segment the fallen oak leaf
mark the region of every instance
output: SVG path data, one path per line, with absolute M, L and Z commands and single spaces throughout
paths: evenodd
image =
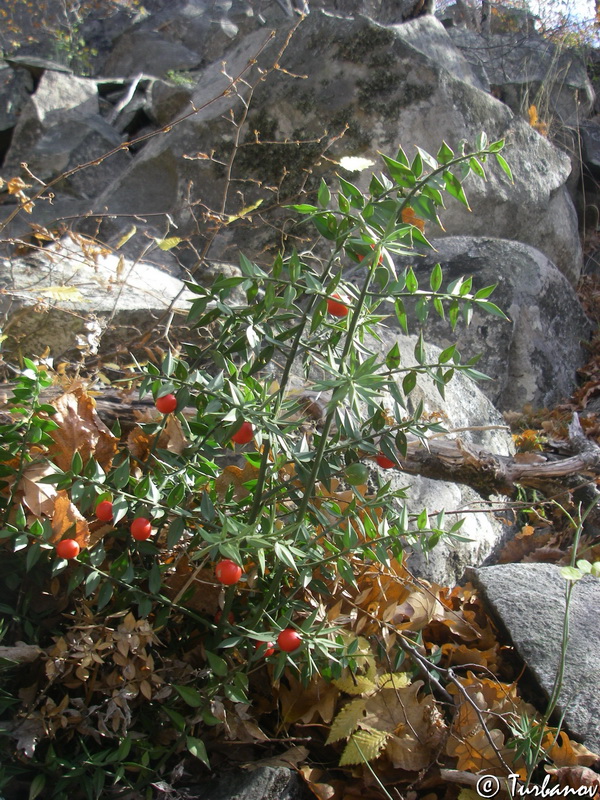
M 561 789 L 568 787 L 576 791 L 578 789 L 582 787 L 595 787 L 597 791 L 600 789 L 600 774 L 585 766 L 567 766 L 556 768 L 545 764 L 545 771 L 556 778 Z
M 118 440 L 101 420 L 95 408 L 95 401 L 80 385 L 72 391 L 68 391 L 52 402 L 57 412 L 51 417 L 58 427 L 49 433 L 54 442 L 48 449 L 48 457 L 61 469 L 67 472 L 70 468 L 74 454 L 78 452 L 85 464 L 92 456 L 105 471 L 110 467 L 118 446 Z

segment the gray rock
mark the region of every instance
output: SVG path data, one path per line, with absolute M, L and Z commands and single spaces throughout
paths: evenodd
M 486 564 L 513 532 L 512 518 L 508 511 L 501 513 L 492 513 L 487 509 L 489 504 L 497 509 L 503 506 L 504 498 L 493 497 L 487 502 L 473 489 L 450 482 L 430 480 L 426 478 L 402 475 L 393 479 L 398 488 L 407 486 L 407 506 L 410 513 L 419 514 L 425 507 L 431 516 L 443 510 L 447 512 L 446 531 L 458 520 L 463 518 L 463 523 L 456 535 L 449 534 L 441 538 L 431 550 L 423 549 L 416 545 L 407 547 L 407 564 L 412 573 L 438 585 L 451 587 L 462 582 L 466 568 Z
M 465 520 L 456 538 L 444 537 L 429 551 L 413 546 L 409 548 L 408 566 L 419 576 L 444 586 L 452 586 L 459 582 L 467 567 L 482 565 L 506 537 L 510 529 L 500 517 L 486 512 L 487 503 L 477 492 L 467 486 L 379 469 L 383 481 L 392 480 L 393 489 L 407 487 L 407 505 L 410 513 L 418 513 L 425 507 L 431 515 L 443 510 L 447 512 L 445 531 L 461 518 Z M 508 455 L 514 451 L 512 438 L 501 416 L 474 381 L 458 372 L 447 386 L 443 400 L 432 380 L 424 376 L 419 376 L 417 385 L 409 397 L 409 411 L 422 401 L 426 419 L 438 418 L 447 431 L 462 428 L 473 428 L 448 435 L 501 455 Z M 416 337 L 407 337 L 390 330 L 390 334 L 381 333 L 382 343 L 375 346 L 384 357 L 394 342 L 398 341 L 403 365 L 415 364 L 414 351 Z M 426 348 L 427 363 L 435 363 L 440 350 L 437 346 L 428 344 Z M 491 498 L 492 505 L 499 508 L 503 501 L 499 498 Z
M 322 161 L 317 169 L 313 165 L 321 146 L 313 141 L 327 130 L 332 137 L 349 125 L 344 137 L 332 145 L 327 155 L 335 160 L 345 156 L 361 156 L 377 162 L 379 152 L 394 154 L 400 141 L 412 158 L 415 144 L 435 153 L 443 139 L 456 146 L 463 137 L 472 142 L 483 128 L 491 138 L 505 138 L 511 143 L 506 155 L 516 176 L 514 186 L 498 170 L 490 169 L 488 181 L 469 180 L 468 191 L 474 213 L 451 201 L 442 219 L 448 234 L 494 235 L 528 243 L 543 251 L 573 282 L 581 270 L 581 254 L 575 211 L 564 184 L 571 168 L 568 158 L 521 119 L 516 119 L 507 107 L 474 86 L 475 77 L 464 80 L 467 69 L 438 20 L 427 16 L 401 26 L 381 27 L 363 18 L 355 20 L 314 12 L 301 25 L 285 55 L 284 67 L 295 75 L 308 75 L 302 80 L 278 72 L 256 88 L 242 140 L 244 145 L 235 159 L 234 178 L 244 180 L 243 200 L 233 194 L 227 213 L 234 214 L 241 206 L 262 199 L 266 207 L 272 200 L 272 187 L 277 186 L 280 199 L 292 198 L 309 175 L 307 187 L 313 189 L 321 175 L 334 184 L 335 164 Z M 110 213 L 172 213 L 183 231 L 198 227 L 187 211 L 189 186 L 194 186 L 194 198 L 207 208 L 219 209 L 224 191 L 224 167 L 231 150 L 234 132 L 225 117 L 240 106 L 233 94 L 213 102 L 227 85 L 220 61 L 201 71 L 192 100 L 199 113 L 147 143 L 130 168 L 99 198 L 98 208 L 107 206 Z M 210 254 L 217 259 L 236 261 L 239 248 L 254 256 L 279 243 L 280 237 L 265 225 L 258 231 L 243 220 L 220 233 Z M 262 47 L 267 32 L 261 29 L 236 40 L 226 54 L 228 74 L 237 75 Z M 276 41 L 264 51 L 259 62 L 264 66 L 273 62 Z M 262 215 L 270 222 L 281 225 L 276 211 Z M 368 177 L 345 174 L 365 186 Z M 214 160 L 189 156 L 214 152 Z M 436 57 L 424 55 L 430 40 Z M 252 82 L 252 71 L 244 76 Z
M 311 800 L 313 795 L 297 773 L 290 769 L 282 767 L 259 767 L 251 770 L 235 770 L 225 773 L 217 778 L 203 782 L 201 786 L 190 786 L 185 789 L 185 800 Z
M 600 126 L 597 120 L 590 120 L 582 122 L 579 128 L 581 136 L 582 154 L 582 158 L 583 164 L 596 174 L 600 173 Z
M 119 38 L 102 69 L 102 76 L 107 77 L 126 77 L 141 73 L 163 78 L 170 70 L 188 70 L 198 65 L 200 60 L 197 54 L 180 43 L 167 40 L 157 32 L 132 30 Z
M 406 501 L 397 501 L 406 504 L 409 513 L 418 514 L 426 507 L 430 515 L 447 511 L 446 523 L 442 526 L 446 531 L 461 518 L 465 521 L 457 537 L 445 536 L 429 551 L 418 544 L 405 544 L 409 569 L 419 576 L 444 586 L 452 586 L 459 582 L 467 566 L 482 565 L 506 538 L 510 531 L 509 525 L 498 515 L 486 513 L 488 503 L 475 491 L 469 487 L 445 481 L 437 481 L 396 471 L 380 469 L 369 460 L 364 463 L 377 474 L 382 483 L 390 481 L 393 490 L 406 489 Z M 424 419 L 439 421 L 448 432 L 449 438 L 456 438 L 504 456 L 514 451 L 512 439 L 503 419 L 473 380 L 458 372 L 449 383 L 443 400 L 430 377 L 420 375 L 416 386 L 408 397 L 407 410 L 411 413 L 418 404 L 423 403 Z M 399 334 L 396 330 L 380 330 L 381 343 L 369 338 L 367 345 L 383 359 L 395 342 L 399 344 L 402 365 L 409 366 L 415 364 L 414 351 L 417 337 Z M 427 363 L 436 363 L 440 352 L 438 347 L 426 343 L 425 348 Z M 296 374 L 297 387 L 306 388 L 306 382 L 300 366 Z M 491 498 L 494 508 L 501 507 L 503 502 L 501 498 Z M 389 409 L 393 408 L 392 401 L 384 396 L 382 404 Z M 326 377 L 315 369 L 311 374 L 311 379 Z
M 45 179 L 54 175 L 64 160 L 49 164 L 42 156 L 38 162 L 33 154 L 41 139 L 45 136 L 56 139 L 67 135 L 69 125 L 76 121 L 97 114 L 99 110 L 96 85 L 94 81 L 55 71 L 46 71 L 42 76 L 36 90 L 23 109 L 14 131 L 11 146 L 6 156 L 3 168 L 3 174 L 13 175 L 21 172 L 20 163 L 27 162 L 33 168 L 41 170 L 40 178 Z
M 591 328 L 575 292 L 566 279 L 540 251 L 523 244 L 497 239 L 465 237 L 451 237 L 433 241 L 436 251 L 426 251 L 423 257 L 397 259 L 400 265 L 413 264 L 417 276 L 423 276 L 422 283 L 426 282 L 433 266 L 439 262 L 444 274 L 443 288 L 460 277 L 473 276 L 474 291 L 493 284 L 498 285 L 490 299 L 504 311 L 510 321 L 482 312 L 474 312 L 470 327 L 466 327 L 461 316 L 455 331 L 432 310 L 424 327 L 425 338 L 443 347 L 456 343 L 465 360 L 475 355 L 483 354 L 476 367 L 493 379 L 480 384 L 483 391 L 501 410 L 520 410 L 527 402 L 535 407 L 550 407 L 568 398 L 576 384 L 576 371 L 587 359 L 582 343 L 589 339 Z M 407 302 L 407 311 L 413 307 Z
M 60 123 L 53 126 L 40 138 L 28 155 L 28 164 L 34 173 L 47 179 L 52 178 L 80 165 L 93 161 L 116 149 L 123 142 L 123 138 L 99 115 L 90 115 L 79 119 L 71 119 L 65 124 Z M 127 151 L 121 150 L 89 167 L 78 171 L 61 182 L 60 189 L 74 196 L 92 198 L 107 185 L 119 176 L 133 159 Z
M 593 110 L 595 95 L 583 58 L 573 49 L 565 48 L 535 35 L 509 34 L 484 35 L 461 28 L 451 28 L 448 35 L 474 69 L 485 74 L 487 81 L 501 99 L 508 104 L 515 114 L 525 114 L 530 105 L 536 105 L 540 119 L 545 120 L 550 128 L 565 126 L 577 126 Z
M 176 327 L 185 323 L 189 294 L 182 282 L 153 265 L 151 253 L 142 260 L 133 262 L 82 237 L 65 236 L 62 240 L 26 257 L 0 261 L 0 316 L 5 320 L 6 354 L 39 355 L 48 348 L 50 357 L 57 358 L 77 350 L 93 354 L 121 348 L 131 339 L 152 327 L 176 298 L 174 323 Z
M 26 104 L 33 89 L 33 78 L 24 68 L 12 68 L 4 62 L 0 62 L 0 132 L 14 127 L 22 109 Z
M 520 656 L 531 670 L 546 695 L 551 694 L 559 667 L 563 624 L 565 613 L 565 590 L 566 582 L 556 565 L 527 563 L 501 565 L 468 571 L 468 578 L 483 592 L 491 610 L 508 632 Z M 594 752 L 600 751 L 600 730 L 598 726 L 600 711 L 600 680 L 598 674 L 597 654 L 600 647 L 600 580 L 591 576 L 586 576 L 574 586 L 569 612 L 569 640 L 566 652 L 565 674 L 556 713 L 565 713 L 564 722 L 572 733 Z

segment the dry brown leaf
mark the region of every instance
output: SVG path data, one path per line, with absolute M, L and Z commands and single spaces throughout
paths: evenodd
M 413 771 L 423 769 L 430 763 L 433 754 L 430 744 L 432 737 L 432 706 L 436 703 L 431 695 L 418 698 L 418 694 L 423 685 L 423 681 L 416 681 L 410 686 L 392 689 L 383 689 L 367 699 L 364 718 L 359 722 L 359 727 L 369 730 L 387 731 L 391 734 L 385 746 L 385 752 L 395 768 Z
M 407 206 L 402 209 L 401 215 L 403 222 L 411 224 L 418 228 L 422 232 L 424 232 L 425 224 L 423 220 L 416 215 L 413 209 Z
M 74 391 L 67 392 L 52 402 L 57 412 L 52 418 L 59 428 L 49 432 L 55 444 L 48 449 L 48 456 L 59 468 L 66 471 L 70 469 L 73 456 L 78 451 L 85 463 L 93 456 L 104 470 L 108 470 L 117 451 L 118 440 L 101 420 L 95 409 L 95 400 L 90 396 L 79 385 Z
M 27 663 L 35 661 L 43 651 L 36 645 L 26 644 L 22 642 L 18 642 L 12 646 L 0 646 L 0 659 L 4 659 L 19 663 Z
M 323 722 L 328 723 L 332 720 L 340 693 L 336 687 L 326 681 L 319 675 L 313 676 L 308 685 L 304 686 L 292 676 L 288 674 L 287 678 L 288 686 L 281 684 L 279 690 L 279 699 L 281 706 L 283 722 L 286 726 L 302 720 L 306 725 L 314 720 L 318 716 Z
M 504 734 L 496 728 L 492 728 L 485 732 L 479 724 L 468 736 L 459 741 L 453 740 L 452 744 L 447 750 L 448 754 L 457 758 L 457 769 L 475 773 L 483 771 L 489 774 L 505 775 L 505 768 L 496 752 L 496 749 L 507 764 L 511 765 L 516 751 L 505 748 Z
M 165 426 L 159 438 L 158 447 L 180 455 L 189 443 L 184 434 L 180 421 L 176 416 L 171 414 L 168 418 Z
M 572 741 L 564 731 L 561 731 L 559 735 L 560 743 L 556 742 L 552 744 L 552 735 L 550 734 L 545 738 L 543 746 L 549 756 L 557 767 L 590 766 L 596 763 L 600 757 L 599 755 L 591 751 L 582 744 Z
M 293 746 L 281 754 L 275 757 L 260 759 L 249 764 L 243 765 L 248 769 L 257 769 L 264 766 L 278 767 L 297 768 L 299 764 L 307 758 L 309 752 L 307 748 L 303 746 Z
M 248 496 L 249 492 L 243 485 L 242 469 L 234 465 L 226 466 L 220 475 L 215 479 L 215 490 L 220 499 L 225 498 L 228 487 L 234 485 L 234 499 L 240 499 Z
M 458 645 L 447 643 L 440 647 L 445 658 L 444 664 L 448 667 L 458 665 L 464 666 L 469 665 L 478 665 L 487 669 L 494 674 L 497 668 L 497 660 L 498 656 L 497 647 L 492 648 L 488 650 L 482 650 L 471 648 L 464 644 Z
M 557 769 L 549 766 L 545 766 L 545 771 L 556 778 L 561 789 L 568 787 L 574 790 L 584 787 L 596 787 L 596 795 L 600 786 L 600 774 L 584 766 L 565 766 Z
M 52 534 L 50 539 L 50 543 L 56 543 L 66 534 L 77 541 L 81 548 L 87 547 L 89 543 L 89 532 L 88 523 L 76 507 L 70 500 L 66 490 L 60 490 L 57 494 L 54 503 L 54 510 L 52 516 Z
M 335 785 L 329 783 L 325 783 L 320 781 L 326 774 L 323 770 L 314 768 L 307 765 L 304 765 L 299 768 L 299 773 L 313 794 L 316 796 L 317 800 L 339 800 L 340 796 L 339 787 L 336 789 Z
M 56 472 L 48 463 L 33 463 L 24 468 L 19 487 L 23 495 L 23 502 L 36 517 L 44 516 L 49 517 L 53 514 L 57 492 L 56 487 L 51 484 L 37 483 L 41 478 Z
M 396 612 L 392 619 L 400 630 L 409 629 L 412 631 L 420 631 L 436 617 L 439 618 L 443 616 L 445 609 L 439 601 L 434 591 L 419 588 L 410 594 L 403 603 L 398 605 Z M 408 617 L 407 623 L 402 621 Z

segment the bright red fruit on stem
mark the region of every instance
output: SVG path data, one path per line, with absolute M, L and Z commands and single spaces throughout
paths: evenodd
M 219 624 L 221 620 L 222 616 L 222 611 L 220 608 L 216 613 L 214 617 L 214 619 L 215 623 Z M 233 612 L 229 612 L 227 617 L 227 621 L 231 624 L 233 625 L 235 622 L 235 618 Z
M 302 637 L 294 628 L 287 628 L 280 632 L 277 638 L 278 645 L 282 651 L 291 652 L 297 649 L 302 644 Z
M 215 574 L 218 581 L 225 585 L 232 585 L 238 582 L 242 575 L 242 568 L 230 559 L 224 559 L 217 563 L 215 567 Z
M 96 506 L 95 513 L 97 519 L 104 522 L 111 522 L 113 519 L 113 505 L 111 501 L 107 500 L 103 500 Z
M 375 457 L 376 462 L 381 468 L 385 469 L 389 469 L 393 467 L 397 467 L 396 463 L 381 453 Z
M 274 643 L 269 641 L 270 642 L 256 642 L 255 648 L 258 654 L 265 658 L 270 656 L 274 654 L 275 650 Z M 264 652 L 262 651 L 264 647 Z
M 234 443 L 241 444 L 247 444 L 254 438 L 253 427 L 251 423 L 245 421 L 237 431 L 232 435 L 231 439 Z
M 177 399 L 174 394 L 167 394 L 160 397 L 155 401 L 155 405 L 158 411 L 163 414 L 168 414 L 173 412 L 177 407 Z
M 73 559 L 77 557 L 80 551 L 80 547 L 77 541 L 73 539 L 64 539 L 57 543 L 56 548 L 57 555 L 61 558 L 66 559 Z
M 132 522 L 130 526 L 130 531 L 133 538 L 138 541 L 143 541 L 148 539 L 152 533 L 152 526 L 149 519 L 142 517 L 137 517 Z
M 334 294 L 329 298 L 327 300 L 327 307 L 328 313 L 334 316 L 342 318 L 347 316 L 349 312 L 348 307 L 342 303 L 337 301 L 341 298 L 338 294 Z
M 360 263 L 364 260 L 365 256 L 364 254 L 363 254 L 358 254 L 357 257 Z M 379 260 L 379 265 L 383 264 L 383 254 L 381 254 Z M 372 244 L 370 246 L 372 250 L 374 250 L 376 245 Z

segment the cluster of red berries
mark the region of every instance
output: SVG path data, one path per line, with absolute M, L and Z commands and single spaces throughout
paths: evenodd
M 169 393 L 157 398 L 155 402 L 155 406 L 159 412 L 166 415 L 172 413 L 177 409 L 178 402 L 175 394 Z M 254 437 L 253 427 L 251 423 L 244 421 L 239 429 L 233 435 L 231 439 L 234 443 L 241 444 L 248 444 Z
M 150 520 L 144 517 L 137 517 L 130 523 L 130 532 L 133 538 L 138 541 L 143 541 L 148 539 L 152 533 L 152 525 Z M 95 513 L 97 519 L 108 523 L 113 521 L 113 505 L 111 501 L 107 500 L 103 500 L 96 506 Z
M 152 535 L 152 525 L 150 520 L 144 517 L 137 517 L 130 523 L 130 531 L 132 538 L 138 541 L 145 541 Z M 67 538 L 58 542 L 56 546 L 56 552 L 59 557 L 69 560 L 76 558 L 79 554 L 81 549 L 79 543 L 74 539 Z M 113 505 L 111 501 L 107 500 L 103 500 L 96 506 L 95 513 L 97 519 L 103 522 L 112 522 L 113 518 Z
M 230 586 L 236 584 L 241 579 L 243 572 L 242 568 L 230 559 L 222 559 L 215 565 L 215 575 L 218 581 L 224 585 Z M 277 638 L 277 644 L 282 651 L 291 652 L 297 649 L 302 644 L 302 637 L 300 633 L 292 628 L 286 628 L 280 632 Z M 260 650 L 264 645 L 265 649 L 262 654 L 265 658 L 275 653 L 275 644 L 272 642 L 257 642 L 256 649 Z M 221 618 L 220 610 L 214 618 L 217 623 Z M 231 614 L 227 616 L 231 623 Z

